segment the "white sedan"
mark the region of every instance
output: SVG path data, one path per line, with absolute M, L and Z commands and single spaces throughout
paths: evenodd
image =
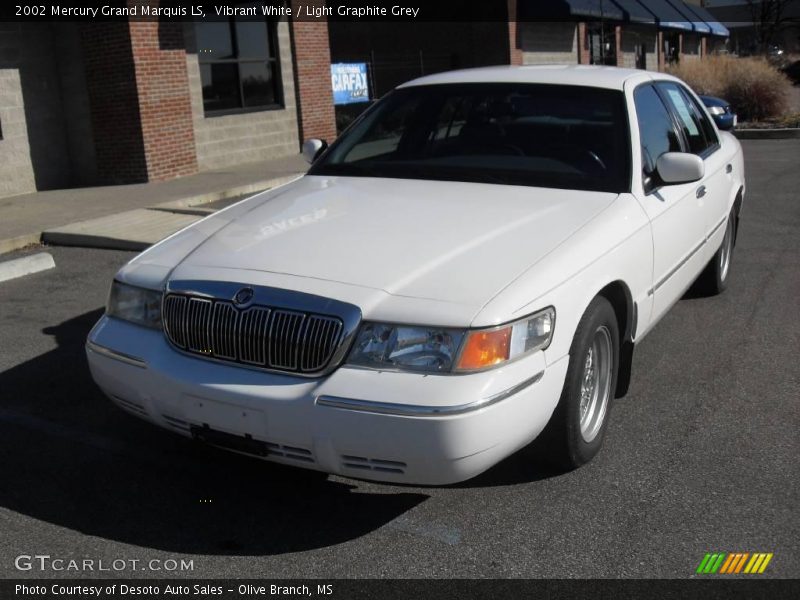
M 726 288 L 745 187 L 741 146 L 733 136 L 717 129 L 698 97 L 682 82 L 664 74 L 604 67 L 486 67 L 428 76 L 400 86 L 370 108 L 330 146 L 312 139 L 303 148 L 312 165 L 307 176 L 229 207 L 158 243 L 121 268 L 112 285 L 106 313 L 89 334 L 87 352 L 93 377 L 102 390 L 121 408 L 174 432 L 238 452 L 341 475 L 404 483 L 443 484 L 472 478 L 545 434 L 548 458 L 570 469 L 591 460 L 601 448 L 613 399 L 627 392 L 634 347 L 696 280 L 711 294 Z

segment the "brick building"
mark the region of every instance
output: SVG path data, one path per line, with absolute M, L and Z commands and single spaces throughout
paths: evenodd
M 591 63 L 657 69 L 674 60 L 693 60 L 717 49 L 728 33 L 703 8 L 676 0 L 497 0 L 507 12 L 505 21 L 446 23 L 378 23 L 319 19 L 306 21 L 285 19 L 192 21 L 127 19 L 110 22 L 0 22 L 0 197 L 67 187 L 163 180 L 203 171 L 296 154 L 303 138 L 330 138 L 366 105 L 333 106 L 330 64 L 340 62 L 367 63 L 372 97 L 378 97 L 401 82 L 426 73 L 491 64 Z M 128 4 L 158 5 L 157 0 L 129 0 Z

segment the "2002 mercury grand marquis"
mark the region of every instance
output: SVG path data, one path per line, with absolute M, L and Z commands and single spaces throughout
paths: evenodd
M 113 283 L 105 315 L 90 333 L 86 349 L 94 380 L 117 405 L 162 427 L 227 449 L 327 472 L 386 481 L 440 484 L 472 478 L 544 434 L 545 451 L 568 469 L 589 461 L 600 450 L 612 400 L 627 390 L 633 348 L 697 278 L 712 294 L 726 288 L 745 187 L 741 146 L 733 136 L 717 129 L 697 96 L 679 80 L 663 74 L 603 67 L 476 68 L 424 77 L 400 86 L 370 108 L 328 148 L 320 139 L 307 141 L 303 150 L 313 165 L 304 177 L 231 206 L 158 243 L 121 268 Z

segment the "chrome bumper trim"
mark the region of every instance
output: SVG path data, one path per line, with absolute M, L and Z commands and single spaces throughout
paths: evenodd
M 540 381 L 544 375 L 543 371 L 503 391 L 488 397 L 469 403 L 451 406 L 405 405 L 331 396 L 319 396 L 316 400 L 316 405 L 333 408 L 378 414 L 398 416 L 421 417 L 433 417 L 458 415 L 482 409 L 497 403 Z
M 147 363 L 143 359 L 120 352 L 111 349 L 97 344 L 91 341 L 87 341 L 86 346 L 87 350 L 106 357 L 112 359 L 140 368 L 145 369 L 147 368 Z

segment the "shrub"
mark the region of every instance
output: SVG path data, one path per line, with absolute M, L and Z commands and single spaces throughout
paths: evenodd
M 685 61 L 668 69 L 669 73 L 685 81 L 699 94 L 716 96 L 727 100 L 743 121 L 756 121 L 779 116 L 786 110 L 790 84 L 789 80 L 777 69 L 770 65 L 765 59 L 753 58 L 737 58 L 726 56 L 714 56 L 698 61 Z

